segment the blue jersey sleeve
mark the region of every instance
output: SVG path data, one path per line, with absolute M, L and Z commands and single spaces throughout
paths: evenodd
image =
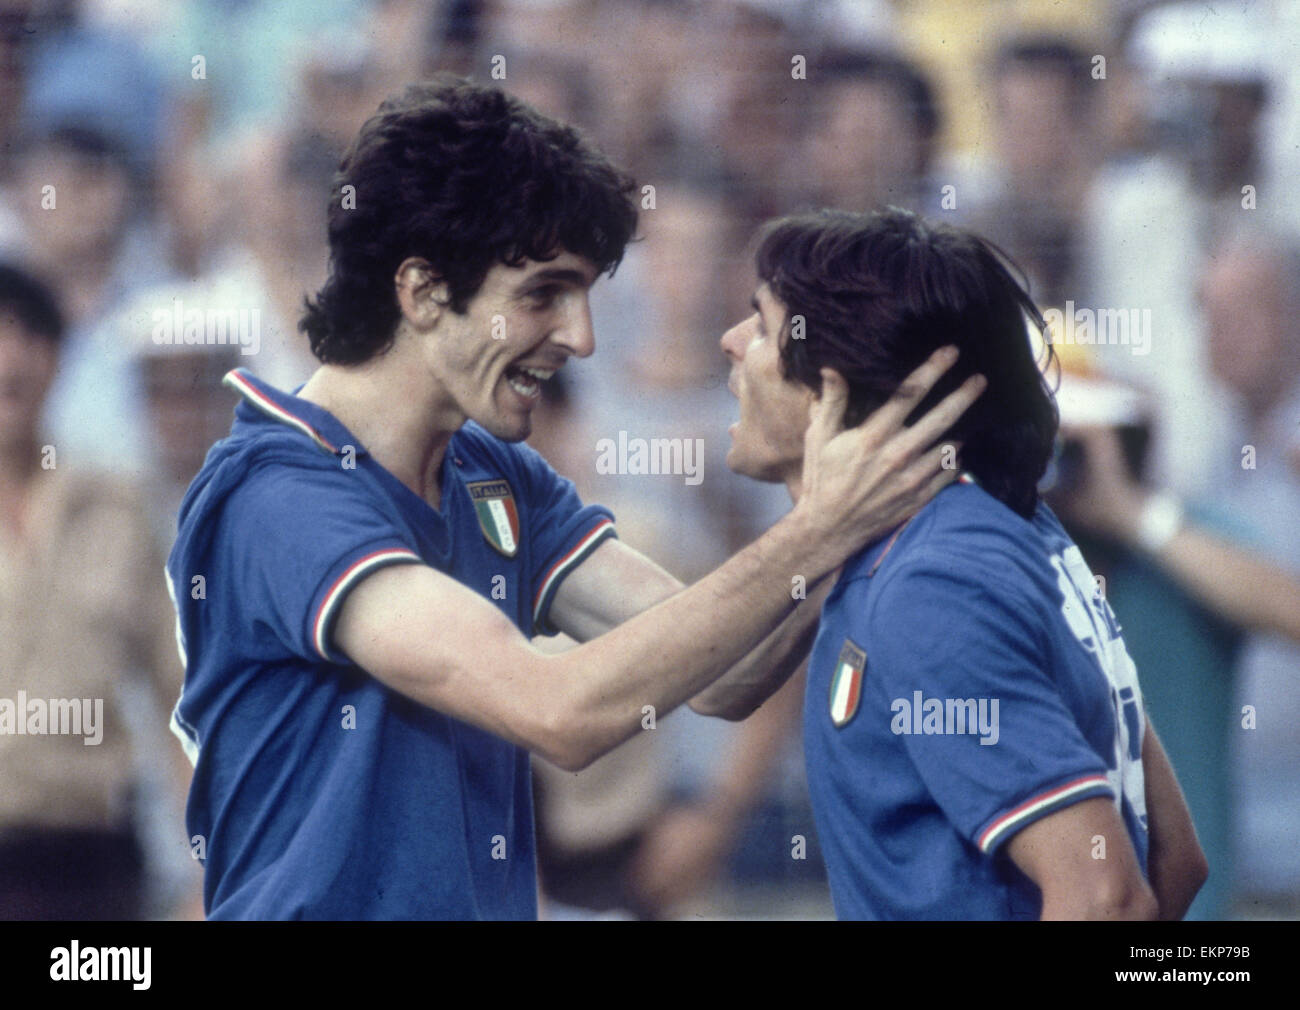
M 332 625 L 347 595 L 365 576 L 386 565 L 422 561 L 409 538 L 353 474 L 334 465 L 308 466 L 267 463 L 254 470 L 231 494 L 224 509 L 223 526 L 228 570 L 248 625 L 268 629 L 291 656 L 313 661 L 349 662 L 331 643 Z
M 977 573 L 951 557 L 920 558 L 885 575 L 889 584 L 880 586 L 861 636 L 867 651 L 867 678 L 878 677 L 891 700 L 891 730 L 903 740 L 908 756 L 935 803 L 964 838 L 990 855 L 1019 829 L 1072 803 L 1096 796 L 1113 796 L 1104 761 L 1088 743 L 1053 678 L 1046 631 L 1036 623 L 1041 613 L 1015 584 L 990 578 L 986 564 Z
M 559 586 L 604 540 L 616 536 L 612 513 L 601 505 L 584 506 L 572 482 L 560 476 L 539 453 L 524 444 L 516 448 L 532 530 L 534 568 L 528 574 L 533 603 L 533 622 L 538 634 L 555 635 L 559 631 L 548 621 L 549 610 Z

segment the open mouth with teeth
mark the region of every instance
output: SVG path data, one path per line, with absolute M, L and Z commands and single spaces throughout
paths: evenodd
M 541 383 L 550 378 L 556 370 L 512 365 L 505 370 L 505 377 L 511 389 L 526 399 L 535 399 L 540 395 Z

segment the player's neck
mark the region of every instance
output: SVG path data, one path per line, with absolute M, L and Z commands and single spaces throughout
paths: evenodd
M 427 389 L 418 388 L 417 371 L 382 360 L 357 366 L 322 365 L 297 395 L 331 412 L 361 443 L 373 459 L 414 492 L 436 508 L 440 499 L 439 475 L 450 438 L 465 419 L 442 407 Z

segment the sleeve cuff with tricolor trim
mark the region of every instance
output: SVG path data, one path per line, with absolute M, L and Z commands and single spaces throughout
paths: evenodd
M 1042 790 L 1008 810 L 998 813 L 981 828 L 977 835 L 977 845 L 982 852 L 992 855 L 1017 832 L 1037 820 L 1082 800 L 1097 797 L 1114 798 L 1114 791 L 1105 775 L 1092 773 L 1074 777 L 1052 787 Z
M 371 545 L 359 550 L 338 565 L 324 582 L 311 613 L 308 633 L 315 653 L 328 662 L 347 663 L 349 659 L 333 647 L 332 638 L 333 625 L 349 592 L 366 577 L 379 569 L 394 564 L 424 562 L 411 548 L 396 544 L 379 546 Z
M 541 580 L 534 599 L 533 618 L 535 634 L 554 635 L 560 631 L 549 623 L 549 610 L 557 591 L 563 580 L 583 562 L 601 542 L 609 538 L 618 537 L 611 518 L 603 518 L 581 535 L 546 571 Z

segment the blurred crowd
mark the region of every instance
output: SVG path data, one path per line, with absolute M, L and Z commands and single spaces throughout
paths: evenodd
M 642 238 L 591 295 L 598 353 L 556 376 L 536 417 L 533 442 L 587 499 L 613 508 L 621 536 L 688 582 L 702 576 L 790 507 L 784 491 L 734 478 L 723 463 L 734 409 L 718 337 L 750 310 L 753 231 L 766 218 L 811 206 L 903 207 L 984 233 L 1015 259 L 1053 324 L 1065 435 L 1049 498 L 1101 573 L 1213 869 L 1195 916 L 1300 916 L 1300 603 L 1284 580 L 1271 618 L 1232 604 L 1154 558 L 1107 516 L 1137 487 L 1178 500 L 1190 523 L 1300 578 L 1300 338 L 1290 325 L 1300 307 L 1300 208 L 1285 195 L 1300 155 L 1300 7 L 1282 0 L 1216 6 L 1136 0 L 997 0 L 5 0 L 0 0 L 0 697 L 104 698 L 104 743 L 0 732 L 0 918 L 193 915 L 199 875 L 181 818 L 187 766 L 165 725 L 182 677 L 162 571 L 182 493 L 234 409 L 220 377 L 237 366 L 291 391 L 314 369 L 297 318 L 328 271 L 324 210 L 337 161 L 363 121 L 401 85 L 443 69 L 497 84 L 584 130 L 639 181 Z M 830 915 L 801 769 L 797 678 L 744 725 L 678 713 L 576 777 L 535 762 L 545 915 Z M 703 478 L 598 473 L 596 442 L 628 437 L 703 440 Z

